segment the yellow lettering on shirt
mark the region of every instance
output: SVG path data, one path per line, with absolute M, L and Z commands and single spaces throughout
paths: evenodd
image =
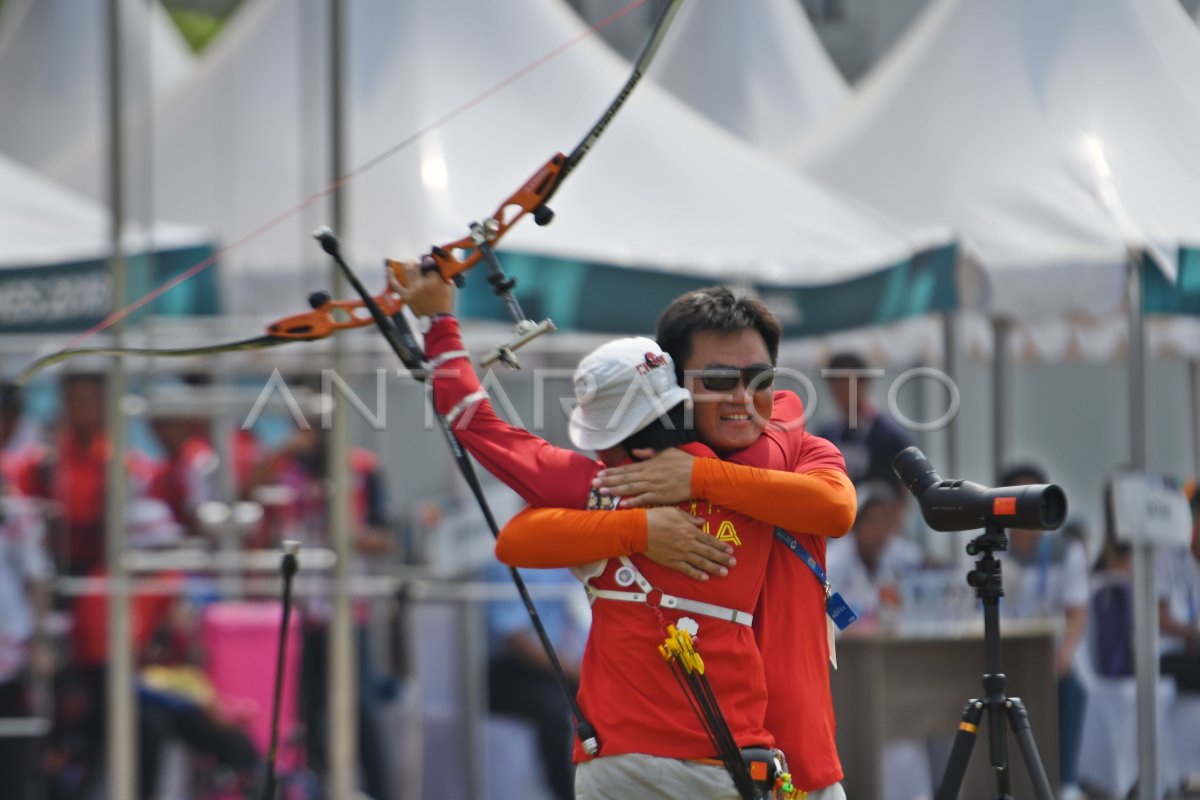
M 720 523 L 716 537 L 720 541 L 732 542 L 735 546 L 742 546 L 734 525 L 731 520 L 725 520 Z M 690 511 L 693 516 L 699 516 L 698 508 L 699 504 L 699 500 L 693 499 L 690 504 Z M 709 519 L 705 517 L 702 529 L 705 534 L 711 535 L 711 529 Z M 712 515 L 714 509 L 711 503 L 706 503 L 706 515 Z
M 716 537 L 718 541 L 732 542 L 735 546 L 741 546 L 740 540 L 737 534 L 736 529 L 732 521 L 728 520 L 723 520 L 720 525 Z M 706 525 L 706 533 L 707 531 L 707 523 Z

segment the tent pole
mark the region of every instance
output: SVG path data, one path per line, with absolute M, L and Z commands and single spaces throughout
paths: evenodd
M 1189 363 L 1190 404 L 1192 421 L 1193 476 L 1200 480 L 1200 359 L 1191 359 Z
M 1157 764 L 1157 690 L 1159 669 L 1157 652 L 1158 624 L 1154 550 L 1147 538 L 1147 530 L 1134 531 L 1133 568 L 1135 663 L 1137 691 L 1137 731 L 1139 768 L 1138 797 L 1159 798 Z M 1133 470 L 1140 473 L 1147 471 L 1146 422 L 1146 377 L 1144 317 L 1142 305 L 1142 272 L 1145 268 L 1142 252 L 1129 251 L 1127 281 L 1127 301 L 1129 320 L 1129 352 L 1130 462 Z
M 958 319 L 957 311 L 945 311 L 942 316 L 943 358 L 943 371 L 952 384 L 957 384 Z M 958 456 L 959 446 L 959 419 L 957 415 L 946 424 L 945 433 L 945 474 L 957 476 L 959 472 Z
M 357 661 L 359 656 L 349 592 L 350 572 L 355 555 L 350 533 L 349 460 L 349 425 L 348 404 L 333 396 L 333 386 L 329 384 L 330 399 L 334 400 L 327 469 L 331 480 L 328 501 L 331 538 L 336 557 L 334 568 L 331 629 L 328 641 L 329 709 L 328 745 L 330 756 L 329 792 L 331 797 L 346 799 L 355 795 L 358 759 Z M 342 188 L 337 183 L 344 171 L 344 122 L 345 118 L 343 45 L 346 7 L 342 0 L 332 0 L 329 7 L 329 154 L 330 180 L 336 187 L 330 197 L 330 219 L 333 230 L 345 234 L 345 204 Z M 336 336 L 333 343 L 335 376 L 347 374 L 348 360 L 345 337 Z M 335 264 L 331 272 L 332 296 L 340 297 L 346 292 L 346 281 Z
M 1009 383 L 1011 379 L 1011 368 L 1009 356 L 1009 344 L 1011 336 L 1012 321 L 1004 317 L 992 317 L 993 347 L 992 376 L 993 408 L 993 479 L 998 482 L 1005 468 L 1008 457 L 1007 449 L 1010 409 L 1008 401 Z
M 112 449 L 105 471 L 105 502 L 104 519 L 106 568 L 110 580 L 107 608 L 107 648 L 109 660 L 106 676 L 106 734 L 107 794 L 114 798 L 133 798 L 138 796 L 135 757 L 137 751 L 136 700 L 133 690 L 133 658 L 131 640 L 129 584 L 123 560 L 126 549 L 126 431 L 121 402 L 126 392 L 126 373 L 121 358 L 113 358 L 108 373 L 105 403 L 106 423 L 105 435 Z M 108 89 L 108 164 L 111 252 L 109 267 L 113 310 L 121 308 L 127 300 L 126 267 L 122 241 L 125 199 L 122 116 L 124 111 L 121 21 L 121 0 L 110 0 L 107 4 Z M 114 347 L 122 345 L 124 322 L 118 321 L 110 328 Z

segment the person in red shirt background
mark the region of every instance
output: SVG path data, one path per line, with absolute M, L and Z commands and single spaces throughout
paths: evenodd
M 165 452 L 165 459 L 155 472 L 149 486 L 149 494 L 165 503 L 170 509 L 175 519 L 191 535 L 200 534 L 195 512 L 202 503 L 214 500 L 216 496 L 216 482 L 219 460 L 207 434 L 207 421 L 201 418 L 171 414 L 160 414 L 151 419 L 151 428 Z
M 61 385 L 61 418 L 48 448 L 38 448 L 36 453 L 22 460 L 16 476 L 17 487 L 23 494 L 55 502 L 62 521 L 61 529 L 51 536 L 52 549 L 61 574 L 79 577 L 102 567 L 105 553 L 105 470 L 112 451 L 105 426 L 106 378 L 102 373 L 80 372 L 65 375 Z M 130 497 L 144 496 L 157 467 L 154 461 L 140 451 L 129 449 L 126 462 Z

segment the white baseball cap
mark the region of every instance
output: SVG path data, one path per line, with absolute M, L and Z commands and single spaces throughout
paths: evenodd
M 583 358 L 573 376 L 577 405 L 570 415 L 569 432 L 572 441 L 579 449 L 602 450 L 615 446 L 682 402 L 691 404 L 691 395 L 677 383 L 673 361 L 653 340 L 643 337 L 630 337 L 616 340 L 601 346 Z

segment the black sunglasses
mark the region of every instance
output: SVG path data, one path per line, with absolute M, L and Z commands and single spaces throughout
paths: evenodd
M 699 373 L 702 384 L 707 391 L 714 391 L 727 392 L 736 389 L 740 379 L 747 389 L 754 391 L 770 389 L 773 385 L 775 374 L 775 368 L 768 364 L 754 364 L 743 367 L 714 367 L 703 370 Z

